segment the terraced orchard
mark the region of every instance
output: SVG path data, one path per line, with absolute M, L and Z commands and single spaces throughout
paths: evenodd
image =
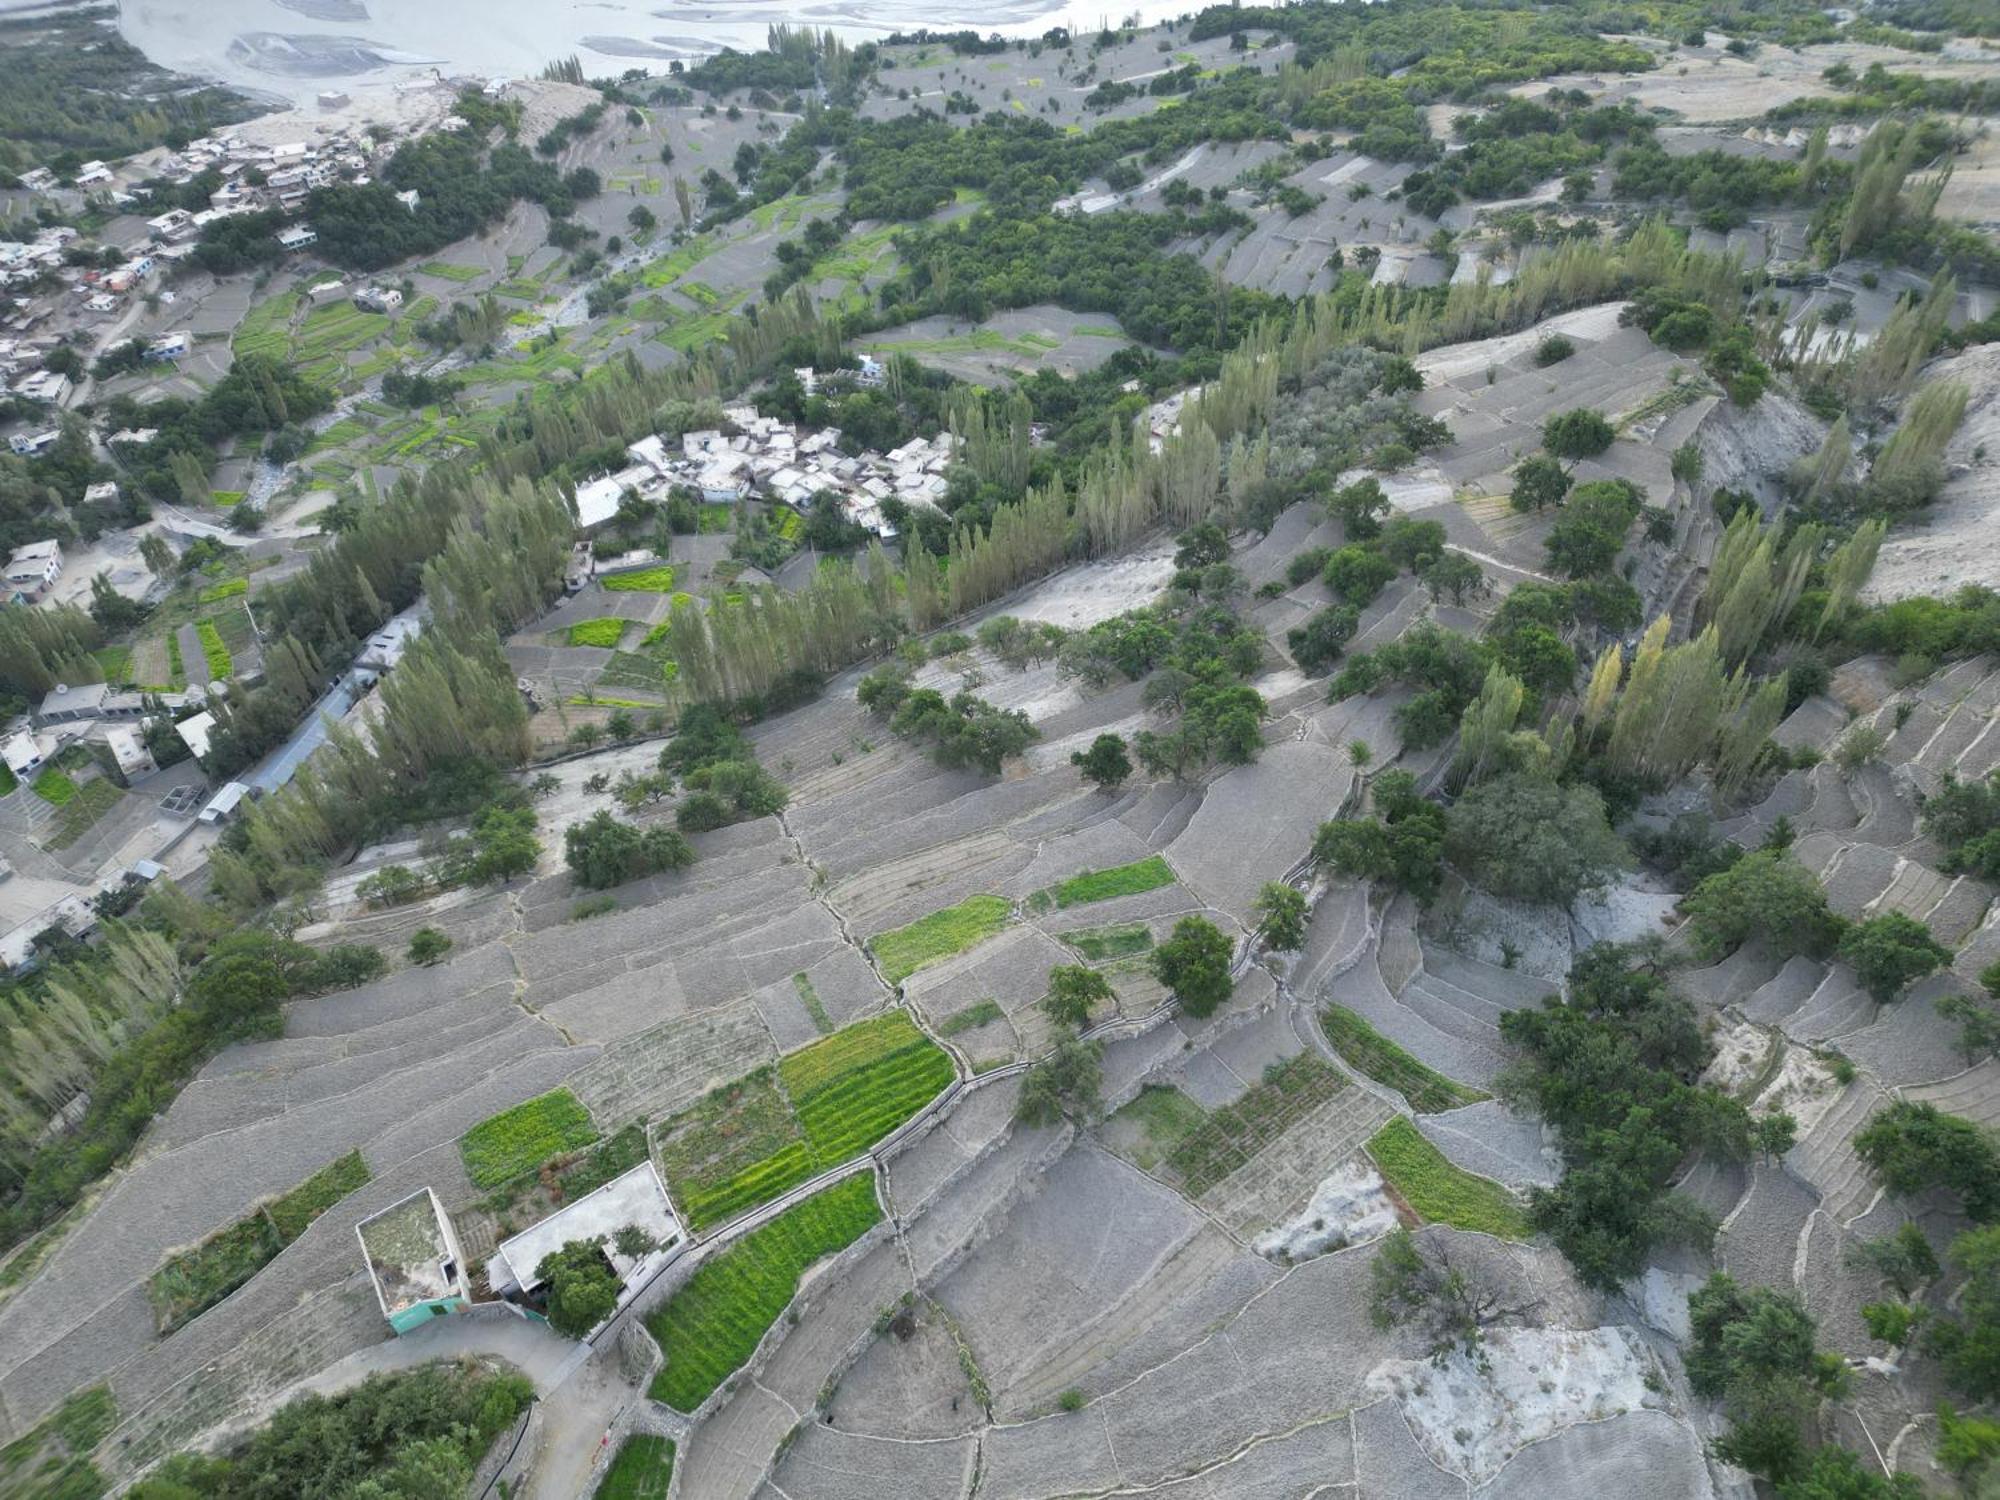
M 650 1395 L 681 1412 L 692 1412 L 748 1359 L 791 1301 L 806 1269 L 819 1259 L 851 1245 L 882 1218 L 872 1173 L 864 1171 L 794 1206 L 704 1263 L 683 1287 L 647 1318 L 646 1325 L 666 1357 L 664 1366 L 652 1382 Z
M 656 1152 L 674 1198 L 693 1229 L 707 1228 L 768 1200 L 871 1147 L 916 1113 L 951 1082 L 956 1074 L 949 1055 L 923 1035 L 905 1012 L 896 1011 L 846 1028 L 718 1089 L 663 1123 L 656 1132 Z

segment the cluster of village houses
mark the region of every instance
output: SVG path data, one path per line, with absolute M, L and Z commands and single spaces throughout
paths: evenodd
M 820 493 L 833 494 L 843 517 L 883 537 L 894 536 L 895 529 L 883 512 L 883 502 L 894 497 L 908 505 L 941 507 L 953 448 L 950 433 L 915 439 L 885 453 L 846 454 L 839 448 L 840 431 L 830 427 L 809 432 L 781 420 L 760 415 L 749 404 L 724 407 L 727 428 L 686 432 L 676 444 L 655 434 L 628 445 L 629 467 L 588 480 L 576 491 L 579 522 L 586 531 L 612 520 L 626 494 L 657 503 L 679 488 L 709 503 L 731 503 L 755 496 L 806 510 Z M 881 385 L 887 374 L 879 361 L 863 354 L 859 372 L 836 372 L 866 386 Z M 795 372 L 810 395 L 827 375 L 802 368 Z
M 132 296 L 153 293 L 168 307 L 175 293 L 155 285 L 164 267 L 189 257 L 207 225 L 232 216 L 269 210 L 297 215 L 311 190 L 337 182 L 368 183 L 372 162 L 396 144 L 338 132 L 321 141 L 259 146 L 232 134 L 195 140 L 177 152 L 149 153 L 113 167 L 99 161 L 84 164 L 71 186 L 103 197 L 127 214 L 109 225 L 100 246 L 120 251 L 124 260 L 112 267 L 70 265 L 67 252 L 81 238 L 76 227 L 44 226 L 24 240 L 0 241 L 0 376 L 5 393 L 55 411 L 69 404 L 74 385 L 69 375 L 44 367 L 51 350 L 124 313 Z M 181 187 L 212 171 L 222 179 L 203 210 L 173 207 L 139 220 L 151 190 L 142 183 L 161 179 Z M 377 285 L 351 290 L 341 277 L 307 289 L 314 302 L 351 294 L 358 305 L 386 313 L 401 305 L 401 292 Z M 141 354 L 148 363 L 178 363 L 193 347 L 190 333 L 182 329 L 146 336 Z M 60 436 L 54 424 L 31 423 L 7 438 L 13 453 L 33 457 L 47 450 Z M 317 242 L 310 225 L 293 221 L 274 235 L 285 251 L 302 251 Z M 47 169 L 36 169 L 19 179 L 27 189 L 48 193 L 63 187 Z M 467 129 L 465 119 L 452 115 L 440 122 L 440 129 Z M 414 211 L 419 194 L 407 190 L 396 197 Z

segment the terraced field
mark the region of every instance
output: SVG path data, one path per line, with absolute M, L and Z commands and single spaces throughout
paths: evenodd
M 678 1411 L 693 1412 L 748 1359 L 793 1298 L 804 1271 L 817 1260 L 849 1246 L 882 1218 L 872 1173 L 864 1171 L 792 1207 L 711 1258 L 646 1321 L 666 1360 L 652 1384 L 651 1395 Z
M 656 1151 L 673 1195 L 694 1229 L 704 1229 L 774 1197 L 874 1145 L 936 1096 L 956 1076 L 950 1057 L 917 1029 L 906 1012 L 896 1011 L 838 1032 L 785 1056 L 775 1068 L 765 1068 L 710 1093 L 695 1106 L 663 1122 L 656 1130 Z

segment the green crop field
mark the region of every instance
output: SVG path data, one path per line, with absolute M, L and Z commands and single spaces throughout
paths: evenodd
M 147 1280 L 147 1291 L 160 1333 L 167 1334 L 186 1324 L 242 1286 L 340 1199 L 368 1182 L 371 1176 L 358 1150 L 338 1159 L 263 1208 L 230 1225 L 195 1248 L 171 1258 Z
M 58 769 L 49 766 L 39 773 L 32 784 L 32 788 L 36 794 L 54 806 L 60 808 L 72 801 L 78 794 L 78 786 L 71 778 Z
M 1364 1019 L 1344 1007 L 1331 1006 L 1321 1013 L 1321 1025 L 1330 1043 L 1344 1060 L 1371 1079 L 1401 1092 L 1418 1113 L 1436 1113 L 1475 1103 L 1490 1097 L 1429 1068 L 1368 1025 Z
M 789 1209 L 710 1259 L 664 1304 L 645 1320 L 666 1358 L 654 1380 L 649 1394 L 676 1410 L 691 1413 L 752 1355 L 760 1341 L 794 1298 L 803 1272 L 818 1259 L 850 1246 L 882 1218 L 872 1172 L 863 1171 Z
M 246 594 L 248 587 L 248 579 L 239 577 L 228 580 L 201 591 L 198 596 L 198 602 L 202 604 L 211 604 L 218 603 Z
M 202 620 L 197 625 L 197 632 L 203 651 L 207 673 L 210 681 L 227 681 L 233 674 L 233 659 L 214 622 L 210 620 Z
M 53 852 L 59 852 L 73 844 L 125 795 L 115 783 L 102 776 L 81 784 L 74 797 L 61 806 L 43 839 L 44 847 Z
M 1162 857 L 1155 855 L 1132 863 L 1103 870 L 1086 872 L 1034 894 L 1029 901 L 1030 908 L 1037 911 L 1066 908 L 1144 892 L 1172 884 L 1176 876 Z
M 1147 951 L 1154 945 L 1150 929 L 1143 924 L 1135 923 L 1071 931 L 1057 934 L 1060 940 L 1073 948 L 1084 957 L 1094 962 L 1130 956 Z
M 608 592 L 647 592 L 670 593 L 674 590 L 676 571 L 670 564 L 638 569 L 605 577 L 600 581 Z
M 904 926 L 875 936 L 868 944 L 890 983 L 897 983 L 924 967 L 957 954 L 1001 930 L 1011 916 L 1011 905 L 1005 898 L 994 895 L 977 895 Z
M 657 1435 L 637 1434 L 626 1438 L 619 1448 L 595 1492 L 595 1500 L 665 1500 L 669 1493 L 676 1450 L 672 1440 Z
M 764 1068 L 712 1092 L 658 1127 L 655 1144 L 662 1170 L 691 1226 L 701 1230 L 775 1197 L 877 1143 L 950 1084 L 956 1072 L 948 1055 L 920 1032 L 905 1012 L 897 1011 L 844 1029 L 783 1058 L 776 1069 Z
M 1171 1085 L 1145 1085 L 1134 1099 L 1112 1114 L 1105 1123 L 1105 1135 L 1142 1170 L 1151 1171 L 1204 1123 L 1207 1114 L 1195 1100 Z
M 532 1171 L 552 1157 L 590 1146 L 599 1136 L 585 1108 L 567 1088 L 559 1088 L 494 1115 L 465 1134 L 459 1141 L 461 1155 L 473 1185 L 483 1188 L 496 1188 Z
M 622 638 L 628 622 L 617 617 L 602 617 L 577 622 L 568 628 L 566 642 L 569 646 L 587 647 L 616 648 Z
M 1366 1148 L 1389 1185 L 1420 1217 L 1461 1229 L 1488 1233 L 1503 1238 L 1525 1241 L 1533 1231 L 1525 1213 L 1513 1197 L 1498 1184 L 1456 1168 L 1407 1118 L 1398 1116 L 1376 1133 Z
M 423 273 L 460 283 L 474 281 L 486 273 L 484 268 L 430 260 L 420 265 L 417 269 Z
M 1296 1122 L 1349 1085 L 1334 1068 L 1308 1053 L 1268 1067 L 1261 1082 L 1230 1105 L 1213 1111 L 1168 1152 L 1166 1158 L 1188 1196 L 1196 1198 L 1242 1166 Z

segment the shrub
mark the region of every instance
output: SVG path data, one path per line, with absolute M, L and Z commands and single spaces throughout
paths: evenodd
M 1556 458 L 1572 460 L 1594 457 L 1606 451 L 1615 439 L 1615 430 L 1601 413 L 1587 408 L 1579 408 L 1552 416 L 1544 423 L 1543 447 Z
M 1576 352 L 1574 342 L 1561 334 L 1552 334 L 1542 339 L 1535 350 L 1534 361 L 1537 368 L 1546 368 L 1569 359 Z

